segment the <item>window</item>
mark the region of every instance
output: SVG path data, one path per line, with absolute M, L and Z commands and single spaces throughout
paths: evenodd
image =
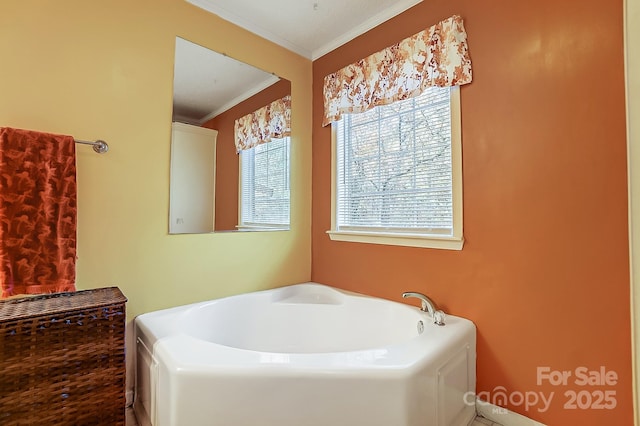
M 290 137 L 278 139 L 272 139 L 271 142 L 258 145 L 253 148 L 241 151 L 240 156 L 240 195 L 239 228 L 259 228 L 288 229 L 290 220 L 289 163 Z
M 347 114 L 333 124 L 333 138 L 334 160 L 332 208 L 333 213 L 330 237 L 335 240 L 452 249 L 460 250 L 462 246 L 462 204 L 461 153 L 459 107 L 459 88 L 433 88 L 417 97 L 374 108 L 360 114 Z

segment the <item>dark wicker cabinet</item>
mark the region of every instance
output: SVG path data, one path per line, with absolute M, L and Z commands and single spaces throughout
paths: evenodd
M 0 301 L 0 425 L 92 425 L 125 426 L 125 298 L 117 287 L 65 293 L 59 293 Z

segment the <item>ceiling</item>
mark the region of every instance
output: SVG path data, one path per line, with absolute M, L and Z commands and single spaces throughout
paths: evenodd
M 418 3 L 423 0 L 185 0 L 191 3 L 307 58 L 314 60 Z M 178 37 L 176 41 L 174 78 L 174 109 L 173 120 L 200 125 L 278 81 L 278 77 Z
M 200 125 L 237 104 L 279 81 L 277 76 L 266 72 L 217 52 L 180 38 L 176 38 L 174 74 L 173 120 L 196 125 Z
M 185 0 L 191 3 L 307 58 L 314 60 L 318 58 L 423 0 Z

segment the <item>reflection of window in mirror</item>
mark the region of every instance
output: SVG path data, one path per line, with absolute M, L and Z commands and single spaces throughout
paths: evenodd
M 272 101 L 252 112 L 237 119 L 234 125 L 235 144 L 240 156 L 240 164 L 239 228 L 244 230 L 255 229 L 289 229 L 289 174 L 290 116 L 291 96 L 287 95 Z
M 236 140 L 236 122 L 244 117 L 251 116 L 277 100 L 290 96 L 290 83 L 284 79 L 263 90 L 206 123 L 205 126 L 219 131 L 218 138 L 216 180 L 216 231 L 229 230 L 255 231 L 270 230 L 274 228 L 264 226 L 242 227 L 239 208 L 241 203 L 239 187 L 240 169 L 240 159 L 242 155 L 238 153 L 237 143 L 243 143 Z M 250 127 L 252 131 L 262 126 L 254 127 L 252 118 Z M 257 135 L 252 135 L 253 140 L 260 139 Z M 265 143 L 268 145 L 276 140 L 272 136 L 272 142 Z M 283 229 L 280 225 L 277 229 Z
M 288 229 L 290 218 L 289 168 L 290 138 L 286 138 L 274 139 L 267 143 L 256 146 L 250 149 L 241 151 L 240 158 L 240 186 L 239 229 L 263 228 Z

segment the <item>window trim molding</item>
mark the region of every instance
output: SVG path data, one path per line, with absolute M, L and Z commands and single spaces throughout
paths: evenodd
M 332 241 L 339 241 L 404 246 L 454 250 L 462 250 L 464 244 L 463 229 L 463 199 L 462 152 L 461 119 L 460 86 L 453 86 L 451 90 L 451 149 L 452 171 L 453 217 L 453 236 L 445 236 L 389 232 L 336 230 L 337 162 L 337 130 L 335 125 L 331 125 L 331 229 L 326 232 Z

